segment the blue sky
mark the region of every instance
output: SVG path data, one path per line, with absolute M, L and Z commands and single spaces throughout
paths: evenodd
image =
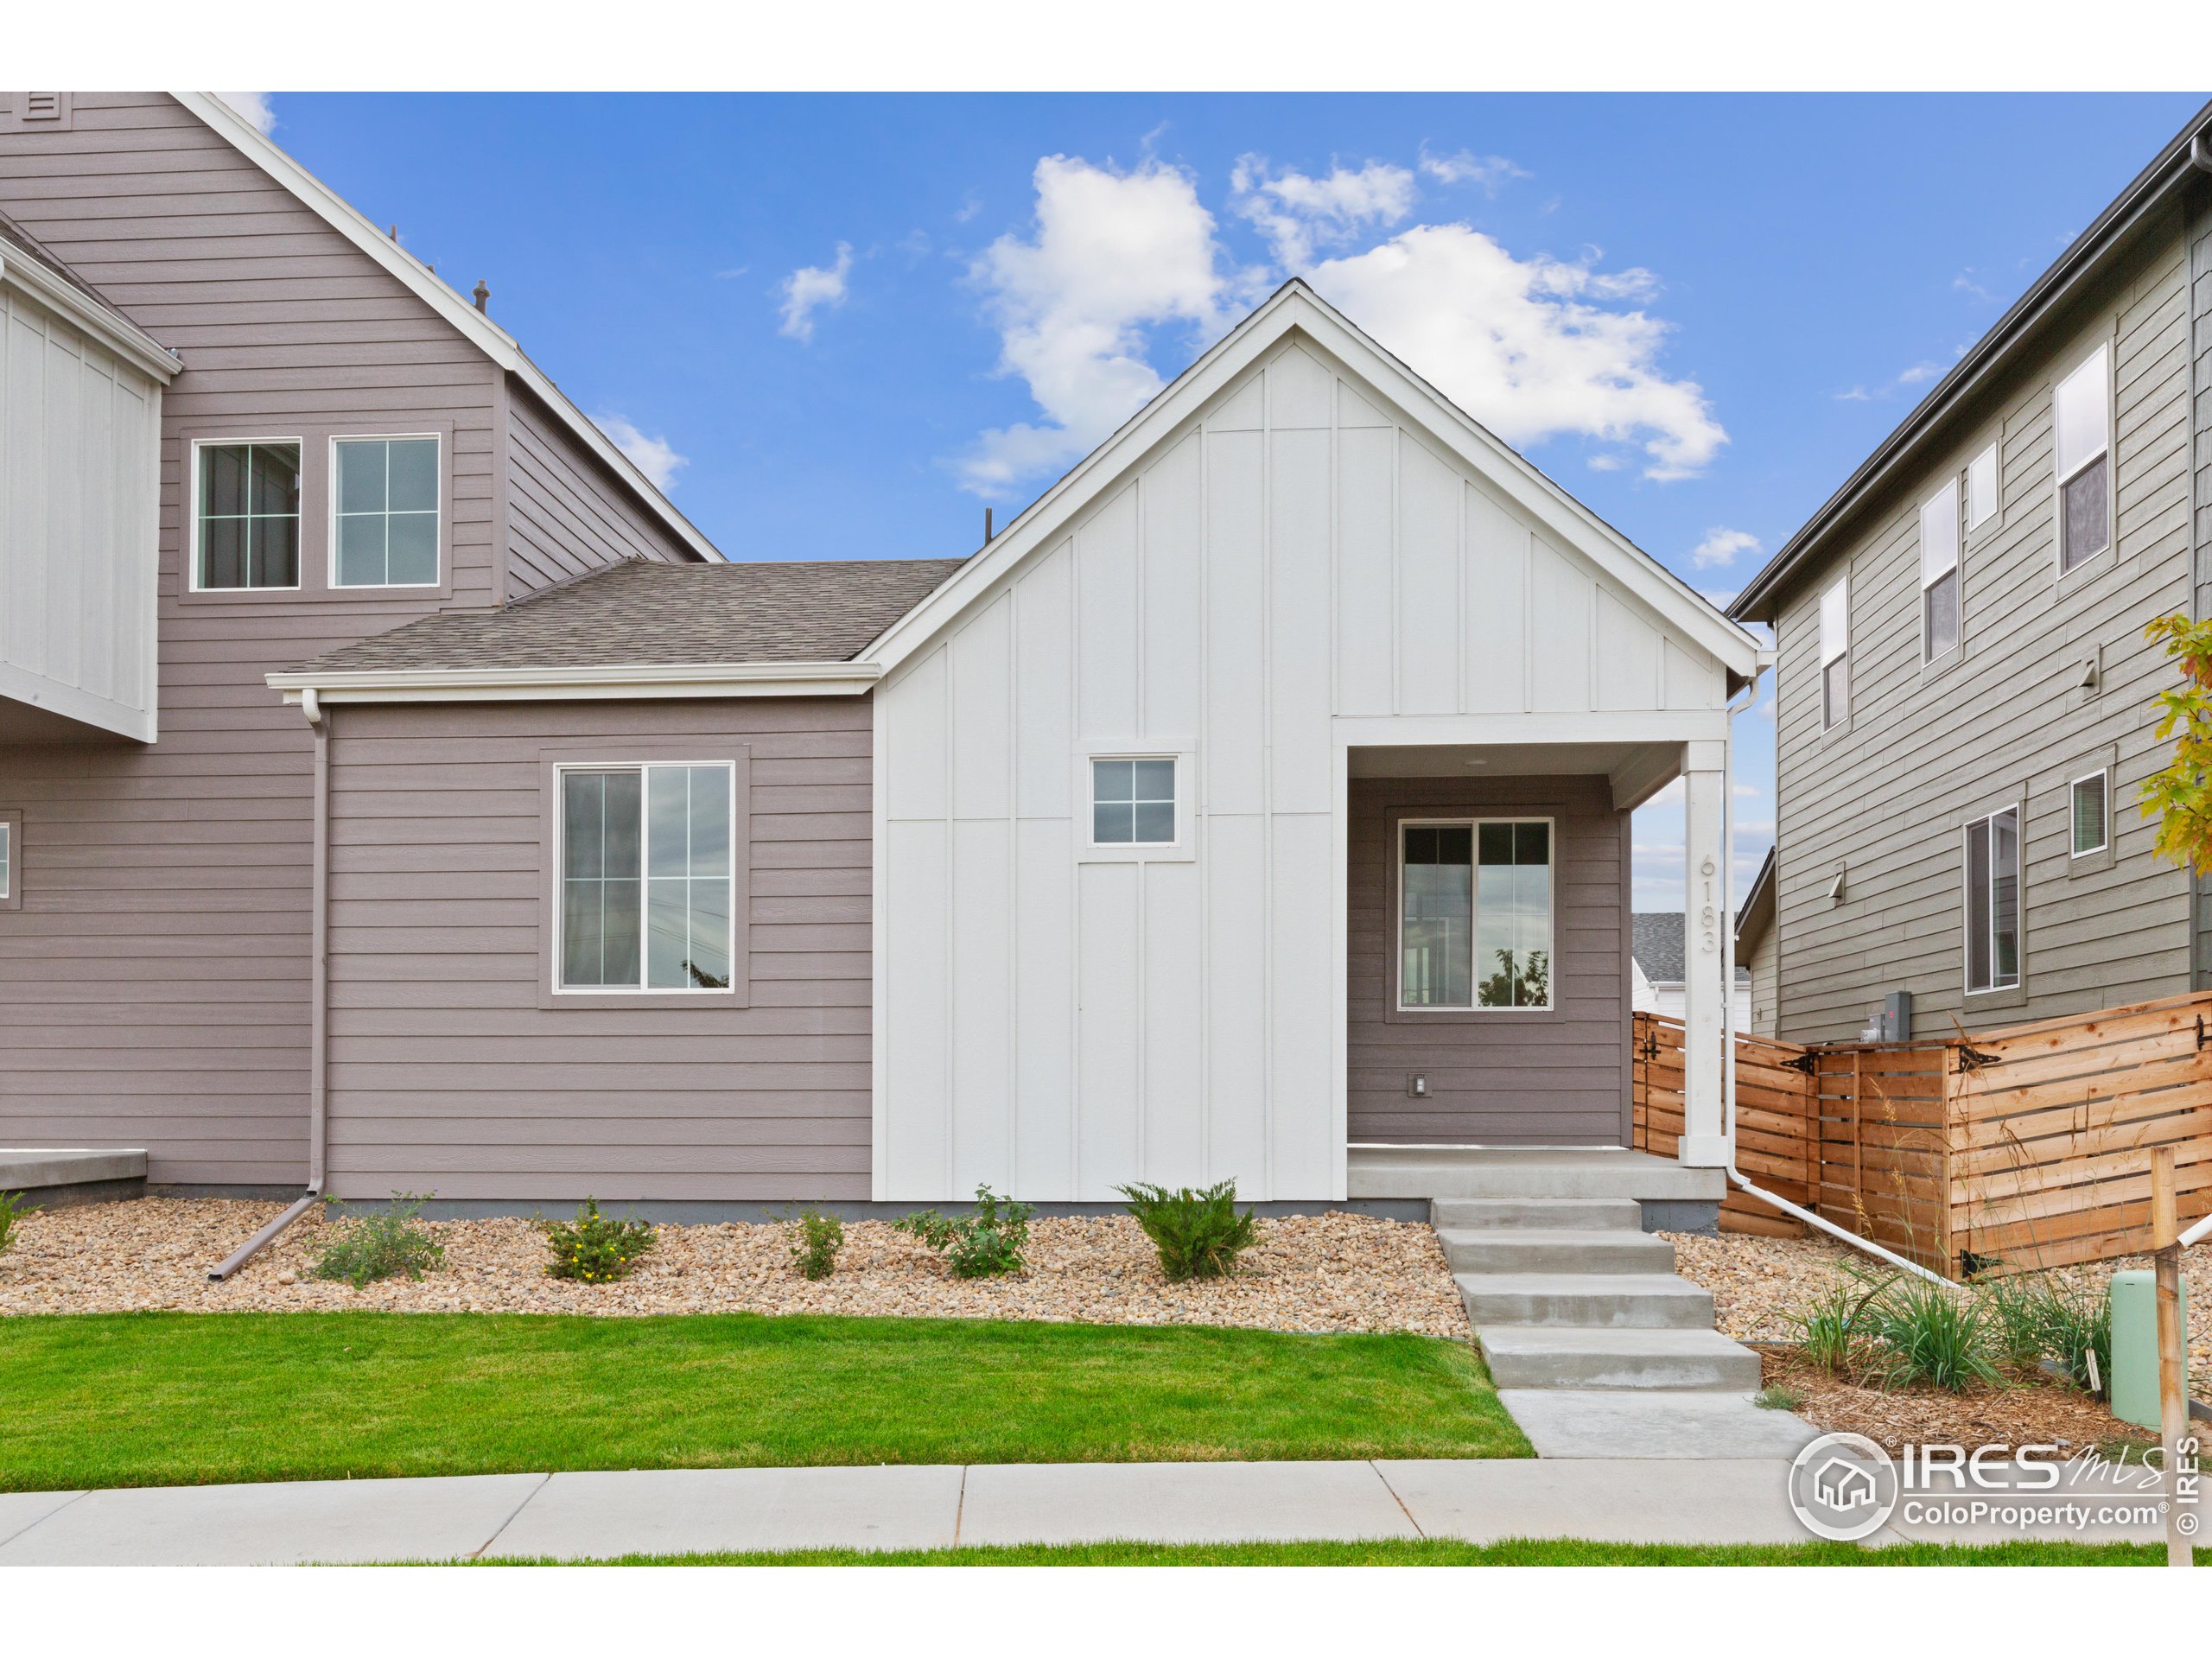
M 732 558 L 951 556 L 974 549 L 987 500 L 1006 518 L 1269 288 L 1295 269 L 1653 555 L 1708 592 L 1728 594 L 1816 507 L 1918 397 L 2200 105 L 2197 95 L 2054 96 L 783 96 L 275 95 L 273 137 L 463 290 L 487 280 L 493 314 L 576 401 L 668 478 L 671 496 Z M 1755 864 L 1771 823 L 1771 723 L 1758 711 L 1739 723 L 1739 860 Z M 1680 902 L 1680 811 L 1663 804 L 1638 815 L 1637 906 Z

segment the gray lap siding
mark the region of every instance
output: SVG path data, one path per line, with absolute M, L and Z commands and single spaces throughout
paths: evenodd
M 1355 779 L 1351 783 L 1348 889 L 1348 1113 L 1351 1142 L 1623 1145 L 1629 1131 L 1628 816 L 1614 810 L 1605 778 L 1537 777 L 1478 779 Z M 1554 1012 L 1395 1014 L 1395 826 L 1401 810 L 1417 817 L 1553 817 L 1556 828 L 1554 882 Z M 1426 1074 L 1432 1093 L 1425 1099 L 1408 1096 L 1408 1076 Z
M 870 1136 L 870 707 L 863 698 L 338 707 L 333 712 L 330 874 L 329 1170 L 338 1195 L 375 1198 L 399 1188 L 459 1199 L 559 1203 L 589 1194 L 605 1200 L 867 1199 Z M 549 853 L 543 847 L 542 753 L 585 744 L 602 757 L 676 742 L 749 752 L 749 1007 L 540 1006 Z

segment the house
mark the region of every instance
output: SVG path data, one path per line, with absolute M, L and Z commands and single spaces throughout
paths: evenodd
M 1681 912 L 1636 912 L 1631 918 L 1633 1007 L 1674 1020 L 1682 1019 L 1685 1007 L 1685 918 Z M 1730 1002 L 1732 1028 L 1739 1032 L 1751 1030 L 1751 973 L 1741 955 L 1741 930 L 1739 925 L 1737 963 Z
M 1777 835 L 1773 880 L 1774 1033 L 1796 1042 L 1851 1039 L 1871 1028 L 1909 1036 L 2063 1015 L 2202 988 L 2212 971 L 2212 914 L 2204 885 L 2152 853 L 2156 827 L 2136 807 L 2144 781 L 2166 760 L 2152 698 L 2177 677 L 2145 625 L 2169 613 L 2203 616 L 2212 598 L 2212 105 L 2208 105 L 2089 226 L 1738 594 L 1731 615 L 1770 624 L 1777 638 Z
M 1735 959 L 1739 967 L 1739 984 L 1744 985 L 1747 1019 L 1738 1028 L 1762 1037 L 1774 1037 L 1777 989 L 1778 951 L 1775 920 L 1776 852 L 1770 847 L 1748 888 L 1737 905 Z
M 1100 1204 L 1126 1181 L 1236 1181 L 1243 1198 L 1293 1204 L 1427 1197 L 1392 1148 L 1626 1147 L 1631 1066 L 1629 812 L 1679 776 L 1688 806 L 1687 1172 L 1709 1202 L 1727 1160 L 1720 1024 L 1728 919 L 1719 872 L 1732 701 L 1757 675 L 1758 644 L 1295 281 L 1282 288 L 972 557 L 724 563 L 486 319 L 218 105 L 79 98 L 66 134 L 0 125 L 0 210 L 181 362 L 160 402 L 162 505 L 155 554 L 160 685 L 143 735 L 70 728 L 0 753 L 0 804 L 20 812 L 20 911 L 0 913 L 0 974 L 34 994 L 10 1007 L 0 1139 L 145 1145 L 156 1181 L 203 1188 L 291 1183 L 357 1198 L 405 1188 L 494 1210 L 597 1197 L 703 1216 L 791 1198 L 897 1205 L 963 1198 L 981 1183 L 1039 1203 Z M 212 195 L 253 199 L 286 263 L 258 276 L 219 223 L 143 271 L 102 215 L 169 213 L 97 186 L 119 147 L 144 144 Z M 236 315 L 189 289 L 200 257 L 225 262 Z M 293 354 L 247 349 L 261 307 L 331 283 L 264 329 Z

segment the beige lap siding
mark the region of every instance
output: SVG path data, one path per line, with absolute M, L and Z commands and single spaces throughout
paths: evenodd
M 1614 810 L 1606 779 L 1573 777 L 1353 780 L 1351 785 L 1348 889 L 1349 1129 L 1351 1142 L 1620 1145 L 1627 1134 L 1630 1073 L 1627 815 Z M 1551 817 L 1555 823 L 1554 885 L 1554 1012 L 1395 1014 L 1395 823 L 1402 809 L 1417 817 Z M 1429 1097 L 1408 1096 L 1408 1077 L 1426 1075 Z
M 460 1200 L 738 1200 L 868 1198 L 870 1126 L 870 707 L 861 698 L 338 707 L 333 714 L 329 1095 L 331 1185 L 340 1196 L 375 1197 L 402 1188 Z M 541 789 L 543 750 L 586 745 L 601 759 L 634 745 L 647 760 L 695 740 L 703 758 L 743 747 L 749 755 L 749 1007 L 702 997 L 697 1007 L 543 1006 L 539 927 L 550 884 Z

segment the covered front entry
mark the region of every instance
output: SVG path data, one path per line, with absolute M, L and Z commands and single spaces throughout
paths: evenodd
M 1631 810 L 1683 775 L 1695 806 L 1707 806 L 1719 777 L 1718 743 L 1369 744 L 1347 747 L 1345 1084 L 1348 1141 L 1355 1147 L 1624 1147 L 1632 1143 Z M 1725 930 L 1703 924 L 1718 900 L 1692 884 L 1689 938 L 1713 939 L 1709 974 L 1692 973 L 1702 1004 L 1712 1002 L 1722 978 Z M 1719 842 L 1718 813 L 1693 811 L 1700 836 L 1691 866 L 1715 863 Z

